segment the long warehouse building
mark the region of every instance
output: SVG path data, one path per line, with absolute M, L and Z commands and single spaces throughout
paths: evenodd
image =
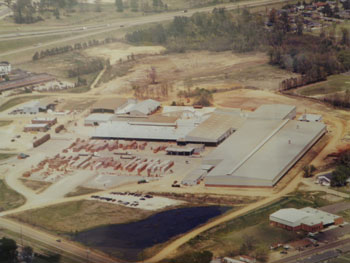
M 326 132 L 326 126 L 322 123 L 309 123 L 296 121 L 288 119 L 278 120 L 266 120 L 250 119 L 237 131 L 228 138 L 217 148 L 209 155 L 204 159 L 203 164 L 215 165 L 215 168 L 205 177 L 205 186 L 258 187 L 273 187 L 284 175 Z

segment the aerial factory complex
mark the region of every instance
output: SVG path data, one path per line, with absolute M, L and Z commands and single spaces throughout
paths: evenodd
M 211 169 L 206 175 L 204 180 L 205 186 L 267 187 L 273 187 L 284 175 L 326 132 L 326 124 L 314 121 L 309 122 L 293 120 L 296 115 L 296 106 L 276 104 L 262 105 L 253 112 L 244 112 L 239 109 L 224 110 L 212 108 L 201 108 L 168 106 L 164 107 L 163 112 L 151 115 L 160 106 L 155 101 L 149 100 L 141 103 L 131 102 L 123 102 L 122 106 L 115 108 L 115 114 L 93 114 L 86 118 L 85 124 L 93 123 L 97 126 L 91 138 L 123 140 L 124 139 L 135 140 L 176 142 L 178 145 L 199 144 L 216 147 L 213 151 L 203 158 L 203 165 L 210 165 Z M 179 153 L 188 149 L 184 147 L 176 147 Z M 203 178 L 203 174 L 197 172 L 198 177 Z M 99 111 L 108 112 L 107 107 Z M 196 178 L 191 173 L 191 178 Z M 92 112 L 97 112 L 94 108 Z

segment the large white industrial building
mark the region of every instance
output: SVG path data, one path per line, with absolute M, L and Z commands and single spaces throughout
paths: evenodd
M 326 126 L 321 122 L 304 122 L 293 120 L 296 115 L 296 107 L 289 105 L 273 104 L 263 105 L 251 113 L 243 112 L 239 109 L 220 109 L 210 108 L 196 109 L 192 107 L 163 107 L 163 114 L 146 115 L 160 106 L 148 99 L 143 106 L 136 107 L 132 102 L 112 118 L 104 118 L 95 129 L 93 138 L 111 139 L 149 140 L 158 141 L 174 141 L 181 145 L 196 143 L 212 146 L 217 146 L 203 161 L 203 165 L 210 165 L 215 167 L 206 173 L 204 181 L 206 186 L 253 187 L 273 187 L 288 171 L 326 132 Z M 194 171 L 184 180 L 183 184 L 192 185 L 203 178 L 203 171 Z M 139 113 L 135 112 L 138 107 Z
M 231 186 L 244 187 L 248 186 L 271 187 L 275 185 L 281 178 L 311 147 L 326 131 L 326 126 L 322 123 L 308 123 L 288 120 L 248 120 L 238 131 L 233 134 L 203 160 L 205 164 L 215 165 L 215 167 L 208 175 L 205 179 L 205 186 Z

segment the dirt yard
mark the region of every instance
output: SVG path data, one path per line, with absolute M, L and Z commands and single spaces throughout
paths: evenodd
M 102 47 L 85 50 L 87 55 L 92 56 L 98 56 L 110 59 L 111 64 L 119 63 L 119 59 L 125 60 L 132 52 L 135 56 L 136 62 L 134 67 L 125 75 L 111 80 L 101 85 L 99 90 L 101 94 L 115 94 L 119 93 L 132 94 L 132 86 L 141 86 L 150 85 L 150 80 L 148 76 L 151 68 L 155 68 L 156 74 L 156 81 L 159 85 L 166 83 L 172 86 L 169 97 L 161 100 L 176 100 L 178 91 L 183 90 L 189 90 L 197 87 L 209 89 L 230 89 L 240 87 L 253 87 L 260 89 L 276 90 L 283 79 L 288 78 L 295 75 L 286 71 L 273 67 L 268 64 L 268 57 L 264 52 L 257 53 L 237 54 L 230 52 L 214 52 L 204 51 L 190 52 L 182 54 L 162 54 L 163 48 L 158 46 L 150 47 L 135 47 L 119 43 L 115 43 Z

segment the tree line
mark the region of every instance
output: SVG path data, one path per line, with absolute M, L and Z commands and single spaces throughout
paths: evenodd
M 184 52 L 187 50 L 208 50 L 219 51 L 232 50 L 240 52 L 244 52 L 256 50 L 262 47 L 266 42 L 264 23 L 262 19 L 259 15 L 251 15 L 248 10 L 243 10 L 242 14 L 235 18 L 232 13 L 223 8 L 216 8 L 210 13 L 197 13 L 189 17 L 176 16 L 172 22 L 166 25 L 158 24 L 145 29 L 141 29 L 133 32 L 126 35 L 126 39 L 131 43 L 140 44 L 154 44 L 166 46 L 169 51 L 176 52 Z
M 46 57 L 67 53 L 72 51 L 85 49 L 91 47 L 93 47 L 106 44 L 111 43 L 118 41 L 118 39 L 114 38 L 107 38 L 103 40 L 96 40 L 96 39 L 81 43 L 76 43 L 73 45 L 68 45 L 60 47 L 57 47 L 40 51 L 35 52 L 35 53 L 32 58 L 33 62 L 34 61 L 45 58 Z
M 51 12 L 59 19 L 59 9 L 64 9 L 70 12 L 72 11 L 74 6 L 78 4 L 78 0 L 42 0 L 38 1 L 26 0 L 6 0 L 6 5 L 12 9 L 15 23 L 22 24 L 26 23 L 27 24 L 34 23 L 43 20 L 41 15 L 45 12 Z
M 88 63 L 84 62 L 77 63 L 79 64 L 75 66 L 75 67 L 68 70 L 68 77 L 72 78 L 73 77 L 78 77 L 82 75 L 93 73 L 99 71 L 103 69 L 107 62 L 103 59 L 99 58 L 95 58 L 88 61 Z
M 350 178 L 350 149 L 346 151 L 341 153 L 336 162 L 337 165 L 335 169 L 332 173 L 331 184 L 331 186 L 335 187 L 343 186 L 347 184 L 347 180 Z
M 125 9 L 129 9 L 133 12 L 136 12 L 141 11 L 146 13 L 149 12 L 158 12 L 167 11 L 168 9 L 168 5 L 161 0 L 144 1 L 144 0 L 138 1 L 140 0 L 131 0 L 127 1 L 119 0 L 115 0 L 116 11 L 120 12 L 124 12 Z

